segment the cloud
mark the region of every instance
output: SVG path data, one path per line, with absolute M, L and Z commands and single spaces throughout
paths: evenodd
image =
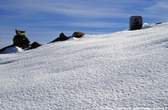
M 12 15 L 10 14 L 8 18 L 10 19 L 12 17 L 17 19 L 18 18 L 24 18 L 29 17 L 35 14 L 43 13 L 54 14 L 52 15 L 61 14 L 67 16 L 75 17 L 80 19 L 84 18 L 82 19 L 88 18 L 86 19 L 101 18 L 127 18 L 132 15 L 135 14 L 141 14 L 142 10 L 142 9 L 146 7 L 146 4 L 149 4 L 149 1 L 143 0 L 131 0 L 127 1 L 119 0 L 116 1 L 108 0 L 83 0 L 39 0 L 6 0 L 8 1 L 0 4 L 0 9 L 8 10 L 9 12 L 14 13 L 14 12 L 16 13 Z M 8 17 L 6 16 L 5 16 L 6 18 Z
M 125 26 L 125 23 L 116 23 L 112 22 L 98 21 L 86 21 L 84 22 L 72 22 L 67 24 L 67 25 L 75 27 L 79 27 L 90 28 L 113 28 L 111 27 L 115 28 L 120 27 L 123 25 Z
M 150 11 L 159 12 L 161 11 L 165 11 L 164 12 L 168 11 L 168 6 L 167 8 L 168 4 L 168 1 L 157 1 L 156 4 L 154 4 L 153 6 L 146 8 Z
M 42 0 L 44 1 L 38 0 L 8 0 L 8 2 L 0 5 L 1 8 L 11 11 L 13 11 L 17 12 L 21 14 L 28 14 L 41 12 L 52 13 L 61 13 L 70 16 L 74 16 L 81 17 L 79 16 L 86 17 L 101 17 L 105 16 L 118 17 L 122 17 L 128 15 L 128 13 L 124 10 L 121 8 L 126 6 L 123 5 L 135 4 L 133 3 L 140 3 L 137 1 L 135 2 L 135 0 L 131 0 L 128 2 L 122 1 L 124 0 L 119 0 L 118 2 L 109 0 L 103 0 L 105 1 L 99 0 L 91 1 L 85 0 L 87 1 L 80 0 L 82 1 L 76 0 L 70 0 L 72 1 L 64 0 L 60 1 L 58 0 Z
M 81 30 L 87 32 L 110 32 L 118 30 L 127 28 L 129 16 L 134 15 L 141 15 L 145 17 L 149 22 L 152 19 L 156 20 L 161 19 L 166 19 L 168 10 L 167 6 L 168 4 L 167 0 L 128 0 L 5 0 L 0 2 L 0 13 L 1 21 L 0 28 L 4 32 L 0 31 L 0 36 L 4 38 L 10 38 L 6 36 L 10 36 L 13 35 L 13 30 L 18 27 L 20 27 L 30 32 L 30 36 L 39 36 L 43 38 L 43 39 L 47 39 L 46 35 L 47 36 L 56 35 L 53 33 L 58 33 L 62 31 L 69 33 L 76 30 Z M 37 39 L 35 38 L 32 37 L 32 39 Z
M 151 6 L 144 9 L 144 10 L 146 17 L 149 17 L 150 18 L 164 20 L 164 21 L 168 20 L 168 16 L 167 11 L 168 13 L 168 6 L 167 8 L 168 4 L 168 1 L 166 0 L 158 0 L 160 1 L 156 1 L 155 4 L 154 4 Z

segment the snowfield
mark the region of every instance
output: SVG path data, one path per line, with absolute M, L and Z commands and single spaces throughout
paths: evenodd
M 36 49 L 14 54 L 0 54 L 0 110 L 121 110 L 121 108 L 126 108 L 122 110 L 130 108 L 151 108 L 168 108 L 168 23 L 157 25 L 151 28 L 135 31 L 125 31 L 102 35 L 88 35 L 81 39 L 73 39 L 63 42 L 48 44 Z

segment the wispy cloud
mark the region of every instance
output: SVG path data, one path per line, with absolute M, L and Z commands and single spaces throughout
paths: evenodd
M 21 14 L 29 14 L 41 12 L 52 13 L 59 13 L 71 16 L 77 16 L 75 17 L 86 16 L 95 17 L 100 16 L 98 17 L 107 16 L 119 16 L 126 15 L 120 9 L 110 5 L 106 4 L 106 6 L 102 6 L 100 1 L 98 0 L 97 4 L 96 1 L 88 1 L 82 2 L 84 1 L 71 0 L 70 2 L 65 0 L 61 1 L 55 0 L 57 1 L 49 0 L 42 0 L 44 1 L 38 0 L 12 0 L 14 1 L 10 0 L 12 1 L 5 4 L 5 3 L 0 5 L 1 8 L 9 11 L 13 11 L 17 12 Z M 107 1 L 109 0 L 104 0 L 108 3 L 114 3 L 112 2 Z
M 13 11 L 17 11 L 18 13 L 25 14 L 25 13 L 28 14 L 41 12 L 52 13 L 59 13 L 64 14 L 69 16 L 73 16 L 80 17 L 80 16 L 85 17 L 104 17 L 108 16 L 115 17 L 122 17 L 126 16 L 131 13 L 136 11 L 137 9 L 135 8 L 134 10 L 132 7 L 136 6 L 138 4 L 144 5 L 148 2 L 147 1 L 141 0 L 142 1 L 136 0 L 131 0 L 127 1 L 119 0 L 115 1 L 109 0 L 93 0 L 95 1 L 87 0 L 70 0 L 72 1 L 66 0 L 60 0 L 62 1 L 56 0 L 14 0 L 8 0 L 8 2 L 0 5 L 1 8 Z M 128 10 L 129 8 L 130 7 L 132 8 L 132 10 Z
M 167 15 L 168 9 L 168 1 L 166 0 L 158 0 L 160 1 L 156 1 L 154 5 L 151 6 L 144 9 L 146 13 L 145 12 L 146 16 L 153 18 L 156 18 L 162 20 L 168 20 L 168 13 Z
M 4 36 L 7 40 L 11 34 L 11 30 L 16 29 L 14 28 L 20 27 L 29 31 L 32 36 L 41 36 L 39 37 L 30 37 L 33 39 L 47 39 L 51 38 L 45 36 L 53 36 L 55 31 L 56 34 L 62 31 L 69 33 L 74 31 L 79 30 L 87 32 L 110 32 L 126 28 L 128 24 L 128 17 L 132 15 L 140 15 L 144 16 L 147 22 L 152 20 L 159 20 L 167 18 L 167 14 L 168 8 L 167 9 L 168 1 L 166 0 L 149 0 L 151 1 L 145 0 L 5 0 L 0 2 L 0 15 L 1 19 L 0 28 L 1 29 L 0 36 Z

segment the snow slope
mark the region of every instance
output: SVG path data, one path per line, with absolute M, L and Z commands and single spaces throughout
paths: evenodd
M 72 39 L 68 41 L 50 44 L 45 45 L 37 49 L 15 54 L 0 55 L 0 110 L 118 110 L 124 107 L 127 108 L 164 108 L 168 107 L 168 23 L 163 23 L 165 24 L 158 25 L 151 28 L 137 31 L 126 31 L 103 35 L 94 35 L 84 38 L 76 40 Z

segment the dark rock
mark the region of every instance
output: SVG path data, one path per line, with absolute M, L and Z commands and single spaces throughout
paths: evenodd
M 85 34 L 86 33 L 80 32 L 74 32 L 72 35 L 72 37 L 79 38 L 83 37 Z
M 159 25 L 157 24 L 162 24 L 164 22 L 158 22 L 155 24 Z
M 16 34 L 13 39 L 13 45 L 17 46 L 23 49 L 30 47 L 29 46 L 30 41 L 29 40 L 26 36 L 25 33 L 25 31 L 22 31 L 16 30 Z
M 143 23 L 143 18 L 140 16 L 131 16 L 130 19 L 130 28 L 129 26 L 130 30 L 137 30 L 142 29 Z
M 1 49 L 0 50 L 0 54 L 4 54 L 15 53 L 22 52 L 24 50 L 14 45 L 10 45 L 5 47 Z
M 25 35 L 26 31 L 24 31 L 16 29 L 16 31 L 15 29 L 16 35 Z
M 68 40 L 70 37 L 67 37 L 64 33 L 60 33 L 59 37 L 54 40 L 49 43 L 51 43 L 55 42 Z
M 5 50 L 14 46 L 15 45 L 10 45 L 5 47 L 1 49 L 0 50 L 0 54 L 2 54 Z
M 41 46 L 42 45 L 37 42 L 33 42 L 30 47 L 29 49 L 33 49 L 37 48 Z

